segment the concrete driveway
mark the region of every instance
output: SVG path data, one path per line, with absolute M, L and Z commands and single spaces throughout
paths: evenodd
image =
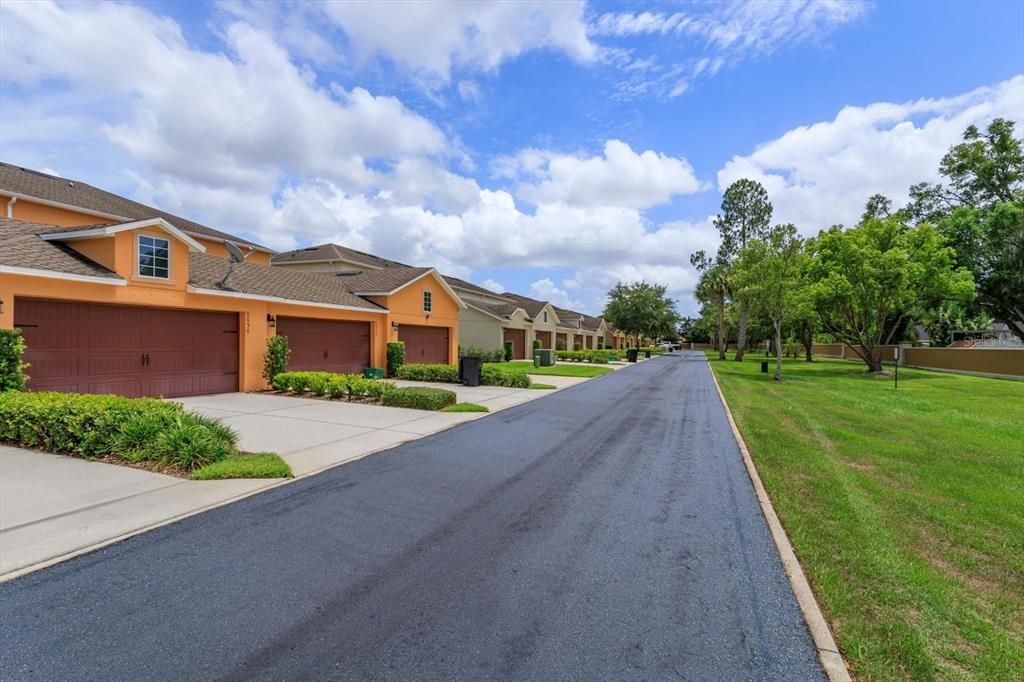
M 128 467 L 0 446 L 0 580 L 281 484 L 283 479 L 192 481 Z M 242 450 L 278 452 L 290 465 L 296 478 L 308 475 L 487 415 L 483 413 L 445 413 L 260 394 L 233 393 L 181 399 L 185 407 L 222 420 L 238 431 Z M 459 401 L 487 405 L 492 412 L 548 395 L 554 391 L 487 387 L 466 387 L 436 384 L 456 391 Z M 565 388 L 583 380 L 561 377 L 543 377 L 544 382 Z M 435 384 L 398 382 L 418 386 Z

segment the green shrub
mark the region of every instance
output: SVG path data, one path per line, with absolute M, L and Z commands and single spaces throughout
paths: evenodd
M 152 458 L 166 465 L 177 466 L 190 471 L 208 464 L 225 459 L 237 451 L 236 445 L 237 437 L 233 431 L 209 418 L 187 413 L 183 413 L 175 416 L 168 428 L 162 431 L 150 447 Z
M 565 350 L 565 342 L 561 341 L 556 341 L 556 350 Z
M 409 388 L 396 388 L 386 393 L 383 398 L 383 405 L 436 411 L 457 403 L 457 398 L 455 392 L 444 389 L 425 387 L 413 387 Z
M 406 364 L 401 367 L 397 375 L 399 379 L 414 381 L 436 382 L 451 383 L 459 383 L 458 372 L 458 367 L 444 364 Z
M 459 357 L 472 357 L 479 358 L 484 362 L 505 362 L 505 352 L 503 348 L 490 351 L 476 347 L 470 347 L 464 351 L 460 351 Z
M 23 361 L 23 356 L 26 346 L 20 329 L 0 329 L 0 392 L 11 391 L 23 391 L 29 378 L 24 371 L 29 365 Z
M 405 359 L 405 346 L 404 342 L 398 341 L 396 342 L 389 342 L 387 345 L 387 375 L 391 377 L 395 376 L 400 368 L 404 365 Z
M 293 474 L 288 464 L 278 454 L 267 452 L 246 454 L 239 453 L 222 460 L 204 466 L 193 471 L 192 478 L 196 480 L 212 480 L 236 478 L 291 478 Z
M 0 441 L 24 447 L 41 449 L 50 452 L 94 458 L 109 455 L 132 461 L 158 461 L 190 470 L 198 466 L 227 457 L 236 451 L 237 437 L 233 430 L 213 419 L 184 410 L 180 404 L 148 398 L 129 398 L 118 396 L 47 392 L 24 393 L 10 391 L 0 394 Z
M 542 347 L 542 343 L 539 339 L 535 338 L 533 342 L 533 346 L 534 350 L 541 349 Z
M 490 366 L 485 364 L 482 368 L 481 377 L 481 384 L 514 388 L 528 388 L 531 381 L 525 370 L 512 370 L 505 368 Z
M 556 351 L 556 359 L 564 361 L 587 362 L 604 364 L 610 361 L 612 355 L 609 351 L 603 350 L 579 350 L 575 351 Z
M 461 413 L 476 412 L 485 413 L 490 411 L 488 407 L 473 403 L 463 402 L 443 408 L 443 412 Z
M 280 373 L 285 371 L 290 354 L 288 339 L 284 336 L 279 335 L 268 338 L 266 350 L 264 354 L 264 365 L 263 376 L 272 386 L 275 377 Z
M 332 399 L 350 399 L 354 397 L 367 397 L 380 398 L 389 390 L 396 386 L 390 382 L 367 378 L 358 374 L 338 374 L 309 371 L 305 372 L 285 372 L 275 376 L 274 389 L 299 393 L 308 392 L 315 395 L 328 397 Z
M 505 362 L 512 361 L 514 354 L 514 345 L 512 341 L 504 341 L 504 349 L 503 358 Z

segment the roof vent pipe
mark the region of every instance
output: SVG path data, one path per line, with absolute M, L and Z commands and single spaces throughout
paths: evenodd
M 18 201 L 18 197 L 14 196 L 9 198 L 7 206 L 7 218 L 13 218 L 13 210 L 14 204 Z

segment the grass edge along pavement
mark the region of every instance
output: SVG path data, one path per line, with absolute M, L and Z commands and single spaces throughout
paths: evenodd
M 898 392 L 890 380 L 868 376 L 861 365 L 837 360 L 785 361 L 782 383 L 759 373 L 759 363 L 707 358 L 758 472 L 854 676 L 859 680 L 924 679 L 1016 680 L 1024 678 L 1024 503 L 1019 484 L 1024 478 L 1024 443 L 1020 417 L 1024 415 L 1024 383 L 902 368 Z
M 594 378 L 605 374 L 614 371 L 612 368 L 573 363 L 574 364 L 560 363 L 551 366 L 541 367 L 534 367 L 531 361 L 512 361 L 501 363 L 486 363 L 484 367 L 491 367 L 538 376 L 560 376 L 580 378 Z

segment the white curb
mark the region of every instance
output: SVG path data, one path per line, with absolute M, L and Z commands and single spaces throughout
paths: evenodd
M 812 637 L 821 664 L 830 682 L 852 682 L 848 671 L 826 620 L 818 604 L 790 542 L 769 498 L 743 439 L 737 427 L 713 370 L 708 363 L 707 369 L 711 375 L 756 494 L 790 584 Z

